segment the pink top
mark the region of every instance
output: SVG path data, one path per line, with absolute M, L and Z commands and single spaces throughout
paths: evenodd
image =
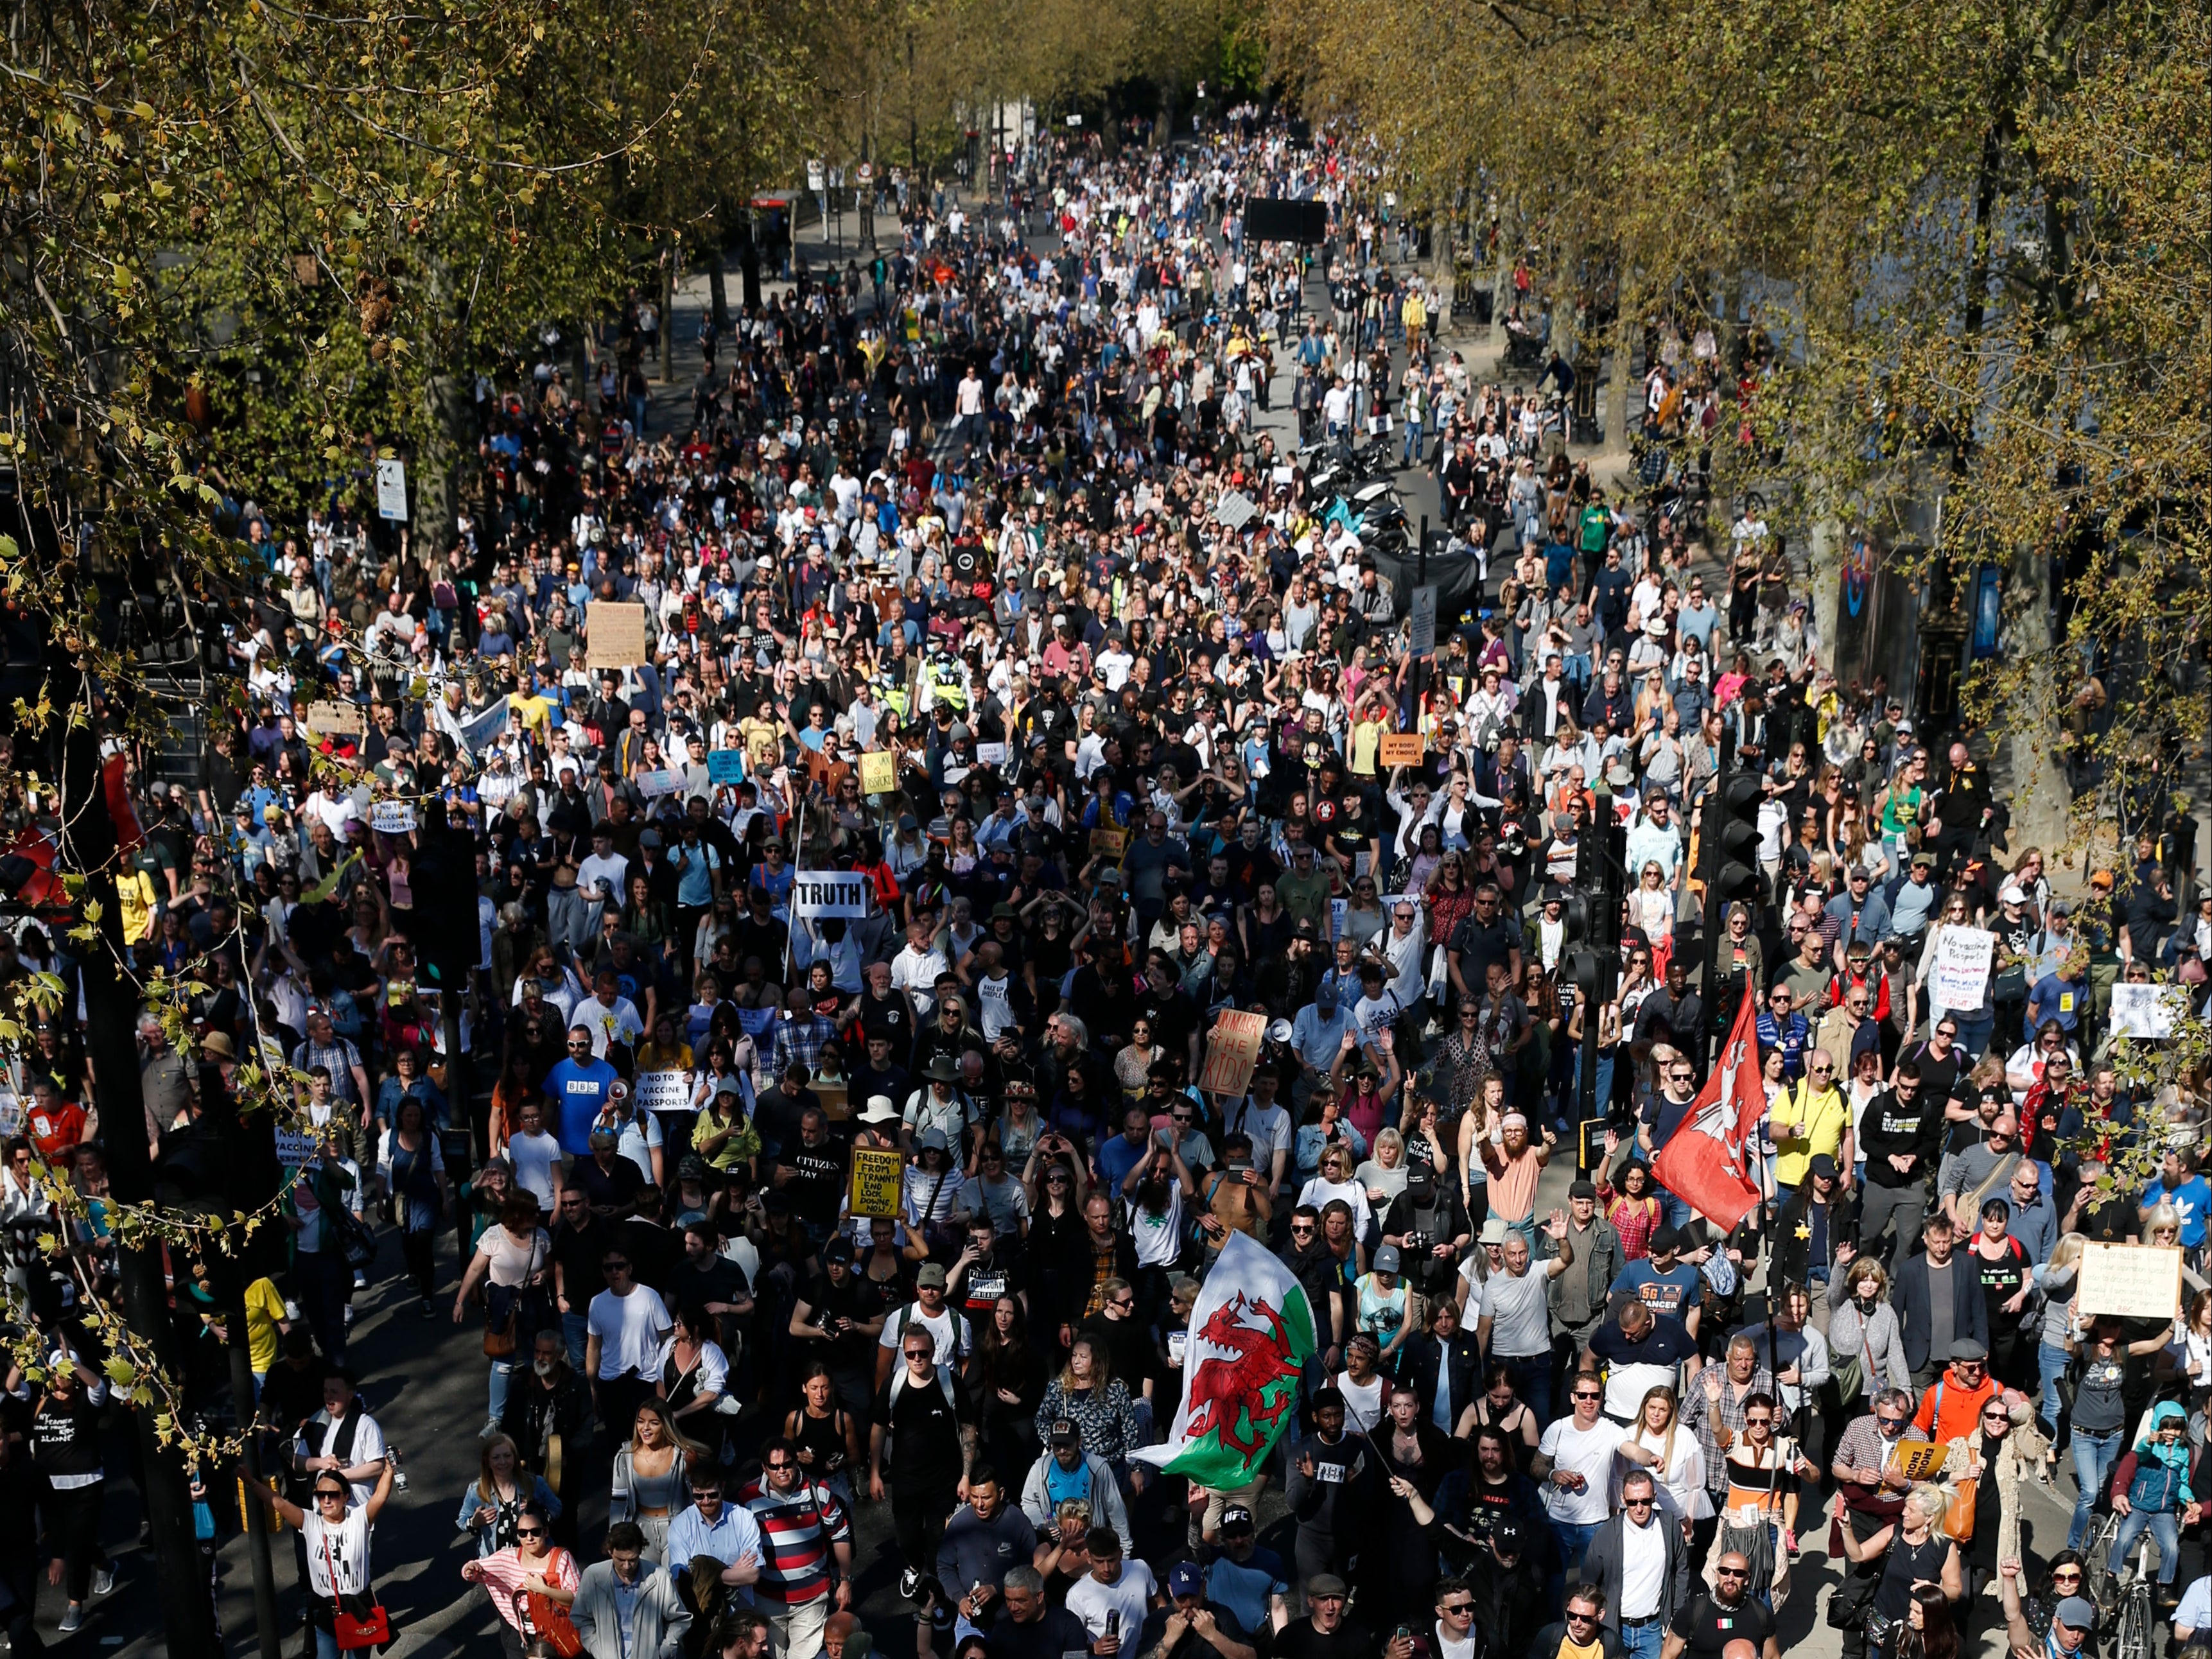
M 528 1630 L 523 1613 L 522 1595 L 526 1579 L 541 1576 L 547 1583 L 573 1593 L 580 1585 L 580 1573 L 572 1553 L 556 1547 L 544 1562 L 523 1562 L 517 1547 L 507 1547 L 478 1560 L 482 1582 L 502 1619 L 520 1633 L 527 1636 L 536 1633 Z

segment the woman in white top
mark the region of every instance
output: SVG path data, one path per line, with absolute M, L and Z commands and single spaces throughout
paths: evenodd
M 507 1353 L 493 1358 L 490 1369 L 489 1425 L 495 1431 L 502 1418 L 511 1376 L 524 1344 L 538 1323 L 520 1304 L 526 1298 L 542 1298 L 550 1258 L 550 1237 L 538 1224 L 538 1199 L 525 1191 L 510 1195 L 501 1206 L 499 1224 L 484 1231 L 458 1289 L 453 1308 L 453 1322 L 462 1322 L 469 1297 L 483 1285 L 488 1335 L 512 1334 L 515 1340 Z
M 1648 1389 L 1640 1405 L 1636 1427 L 1620 1443 L 1614 1475 L 1613 1501 L 1618 1507 L 1621 1481 L 1632 1468 L 1641 1468 L 1650 1473 L 1658 1484 L 1661 1505 L 1687 1528 L 1712 1514 L 1712 1503 L 1705 1487 L 1703 1454 L 1697 1434 L 1680 1424 L 1675 1391 L 1663 1383 Z
M 324 1471 L 316 1476 L 306 1510 L 285 1498 L 272 1486 L 247 1474 L 242 1461 L 238 1470 L 246 1487 L 270 1506 L 277 1517 L 300 1531 L 307 1565 L 308 1617 L 315 1633 L 316 1659 L 342 1659 L 335 1632 L 335 1614 L 342 1608 L 356 1619 L 365 1618 L 372 1607 L 370 1547 L 373 1525 L 390 1497 L 393 1482 L 392 1466 L 387 1459 L 380 1470 L 376 1486 L 364 1503 L 350 1504 L 351 1490 L 334 1472 Z
M 1642 866 L 1639 885 L 1628 895 L 1626 920 L 1632 927 L 1640 929 L 1651 948 L 1654 975 L 1663 980 L 1670 957 L 1674 922 L 1675 895 L 1667 887 L 1665 871 L 1657 861 L 1648 861 Z

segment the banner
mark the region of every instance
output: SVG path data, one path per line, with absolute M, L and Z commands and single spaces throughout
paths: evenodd
M 2075 1301 L 2078 1314 L 2171 1322 L 2181 1304 L 2184 1250 L 2177 1247 L 2092 1243 L 2085 1246 Z
M 641 665 L 647 660 L 646 610 L 641 604 L 595 600 L 588 605 L 586 614 L 587 650 L 586 665 L 589 670 L 619 669 Z
M 837 918 L 860 919 L 866 916 L 869 913 L 869 880 L 866 873 L 855 872 L 795 872 L 790 905 L 793 917 L 800 919 Z
M 1939 935 L 1931 979 L 1931 1006 L 1942 1010 L 1970 1014 L 1980 1009 L 1987 994 L 1996 936 L 1992 932 L 1949 926 Z
M 849 1208 L 852 1215 L 871 1218 L 896 1218 L 900 1212 L 904 1158 L 896 1148 L 854 1147 L 851 1154 Z
M 1238 1097 L 1248 1091 L 1267 1023 L 1263 1013 L 1225 1009 L 1218 1016 L 1208 1040 L 1206 1058 L 1198 1083 L 1200 1092 Z
M 634 1083 L 634 1098 L 638 1109 L 656 1112 L 683 1112 L 691 1109 L 691 1087 L 690 1075 L 682 1070 L 657 1070 L 638 1073 Z
M 1231 1231 L 1203 1283 L 1188 1324 L 1182 1396 L 1164 1443 L 1134 1449 L 1131 1455 L 1209 1488 L 1233 1490 L 1255 1480 L 1276 1443 L 1294 1420 L 1301 1370 L 1316 1349 L 1316 1318 L 1301 1285 L 1279 1259 L 1242 1231 Z
M 447 709 L 441 699 L 432 704 L 440 726 L 469 757 L 474 758 L 493 745 L 507 730 L 512 714 L 511 704 L 502 696 L 484 710 L 465 719 Z
M 1718 1066 L 1708 1078 L 1686 1117 L 1656 1154 L 1652 1168 L 1660 1183 L 1725 1232 L 1732 1230 L 1760 1200 L 1760 1184 L 1748 1167 L 1745 1149 L 1757 1133 L 1766 1109 L 1756 1039 L 1756 998 L 1747 986 Z

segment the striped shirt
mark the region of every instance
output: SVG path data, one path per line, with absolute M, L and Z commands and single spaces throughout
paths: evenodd
M 852 1532 L 847 1511 L 834 1493 L 807 1481 L 787 1496 L 769 1489 L 763 1472 L 740 1489 L 735 1500 L 755 1521 L 762 1537 L 763 1568 L 753 1592 L 761 1601 L 788 1607 L 800 1606 L 830 1595 L 834 1587 L 830 1547 L 841 1543 L 850 1546 Z

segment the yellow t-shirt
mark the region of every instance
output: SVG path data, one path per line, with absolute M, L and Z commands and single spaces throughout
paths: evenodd
M 1776 1182 L 1794 1188 L 1806 1180 L 1811 1158 L 1823 1154 L 1836 1157 L 1850 1121 L 1849 1106 L 1841 1091 L 1832 1085 L 1816 1091 L 1808 1079 L 1801 1079 L 1776 1097 L 1770 1114 L 1770 1125 L 1778 1153 Z
M 149 876 L 143 870 L 131 870 L 118 875 L 118 899 L 121 906 L 123 931 L 127 944 L 136 945 L 153 937 L 157 896 Z
M 254 1281 L 246 1291 L 245 1301 L 251 1365 L 256 1375 L 264 1375 L 272 1369 L 279 1355 L 279 1322 L 286 1317 L 283 1300 L 271 1280 L 265 1276 Z

